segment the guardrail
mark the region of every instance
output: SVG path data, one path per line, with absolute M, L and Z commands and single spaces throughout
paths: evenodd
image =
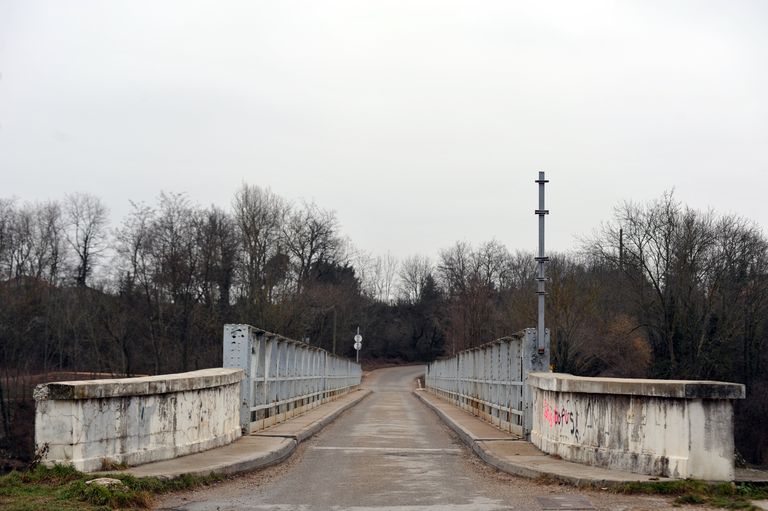
M 240 421 L 244 434 L 260 430 L 304 412 L 349 391 L 360 384 L 362 372 L 359 364 L 331 354 L 325 350 L 244 324 L 229 324 L 224 326 L 223 346 L 224 366 L 243 369 L 246 377 L 241 384 Z
M 528 373 L 535 371 L 547 371 L 549 362 L 549 331 L 546 332 L 545 353 L 538 353 L 535 329 L 527 329 L 509 337 L 505 337 L 477 347 L 460 352 L 450 358 L 436 361 L 428 365 L 425 377 L 427 390 L 450 401 L 464 409 L 504 430 L 523 437 L 529 437 L 532 425 L 532 404 L 531 391 L 525 383 Z

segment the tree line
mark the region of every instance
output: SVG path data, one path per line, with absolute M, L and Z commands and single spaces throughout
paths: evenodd
M 359 325 L 364 336 L 362 359 L 404 362 L 429 361 L 535 325 L 535 263 L 531 252 L 511 250 L 494 240 L 475 246 L 462 241 L 444 249 L 433 259 L 418 253 L 399 261 L 390 254 L 372 255 L 358 250 L 343 234 L 334 212 L 309 202 L 289 202 L 268 189 L 245 184 L 235 192 L 229 209 L 196 205 L 183 194 L 162 193 L 154 204 L 133 204 L 129 215 L 113 227 L 104 202 L 91 194 L 73 193 L 58 201 L 23 203 L 13 199 L 0 199 L 0 451 L 0 457 L 25 457 L 32 452 L 30 385 L 65 371 L 124 375 L 169 373 L 221 365 L 223 323 L 247 323 L 353 357 L 352 336 Z M 548 267 L 547 325 L 550 329 L 554 370 L 584 375 L 725 380 L 747 383 L 748 399 L 737 407 L 737 446 L 749 461 L 768 464 L 768 435 L 752 426 L 768 408 L 768 381 L 764 369 L 768 318 L 768 241 L 758 226 L 738 216 L 691 209 L 668 192 L 652 202 L 618 204 L 611 219 L 583 238 L 574 252 L 552 255 Z

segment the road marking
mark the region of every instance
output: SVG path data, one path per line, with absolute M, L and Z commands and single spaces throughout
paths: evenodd
M 311 450 L 324 450 L 341 451 L 364 452 L 379 452 L 402 453 L 424 453 L 447 454 L 456 454 L 461 453 L 461 449 L 452 449 L 416 448 L 404 448 L 382 447 L 361 447 L 327 446 L 314 446 L 308 448 Z

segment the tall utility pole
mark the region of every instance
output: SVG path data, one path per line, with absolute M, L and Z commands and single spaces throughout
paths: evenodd
M 538 179 L 534 182 L 538 183 L 539 195 L 539 205 L 535 213 L 539 218 L 539 251 L 538 255 L 535 259 L 538 263 L 537 285 L 538 305 L 537 344 L 539 353 L 545 353 L 545 325 L 544 321 L 545 309 L 545 297 L 546 293 L 545 288 L 546 279 L 545 272 L 545 263 L 549 261 L 549 258 L 545 256 L 545 216 L 549 214 L 549 211 L 545 209 L 545 184 L 549 182 L 545 177 L 545 173 L 541 170 L 538 174 Z

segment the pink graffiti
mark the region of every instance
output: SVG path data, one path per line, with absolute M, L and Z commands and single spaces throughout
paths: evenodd
M 548 402 L 544 399 L 544 420 L 548 422 L 550 427 L 554 427 L 556 422 L 555 415 L 558 412 L 552 410 Z
M 578 419 L 578 412 L 575 414 L 564 407 L 559 410 L 556 408 L 551 407 L 548 401 L 544 400 L 543 403 L 543 416 L 545 421 L 549 424 L 550 428 L 564 424 L 571 424 L 570 433 L 576 437 L 577 442 L 579 438 Z

